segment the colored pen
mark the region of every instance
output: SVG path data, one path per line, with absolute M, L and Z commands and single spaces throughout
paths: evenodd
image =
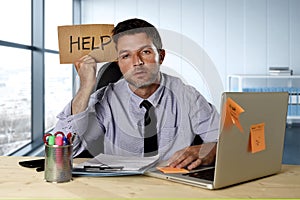
M 72 137 L 73 137 L 71 132 L 70 131 L 67 135 L 67 139 L 70 145 L 71 143 L 72 145 Z
M 50 145 L 50 146 L 55 144 L 55 136 L 51 135 L 49 136 L 48 137 L 48 145 Z
M 48 144 L 48 137 L 52 135 L 53 134 L 47 133 L 43 136 L 43 142 L 46 144 Z
M 62 146 L 63 146 L 63 137 L 59 136 L 56 136 L 55 139 L 55 145 Z
M 56 136 L 54 137 L 61 136 L 63 137 L 64 135 L 64 133 L 60 131 L 56 132 L 54 135 Z
M 64 136 L 63 139 L 63 145 L 69 145 L 70 143 L 68 139 L 66 139 L 68 138 Z

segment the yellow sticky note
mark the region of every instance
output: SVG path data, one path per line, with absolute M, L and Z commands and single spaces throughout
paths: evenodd
M 156 168 L 164 173 L 188 173 L 189 171 L 185 169 L 181 168 L 177 168 L 171 167 L 165 166 L 167 167 L 156 167 Z
M 228 129 L 229 129 L 233 126 L 231 125 L 236 125 L 238 129 L 242 132 L 244 132 L 239 120 L 239 118 L 240 114 L 244 112 L 244 109 L 238 104 L 233 100 L 230 98 L 229 97 L 226 101 L 226 102 L 223 109 L 225 109 L 223 113 L 222 119 L 223 124 L 223 128 Z
M 265 150 L 266 147 L 265 142 L 264 123 L 259 123 L 261 124 L 252 125 L 250 128 L 250 144 L 251 152 L 254 153 L 259 152 Z

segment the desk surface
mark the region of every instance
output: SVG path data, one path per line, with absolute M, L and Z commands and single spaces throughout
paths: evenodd
M 218 190 L 208 190 L 154 178 L 145 176 L 104 177 L 75 177 L 72 182 L 64 183 L 48 183 L 43 180 L 44 172 L 36 172 L 35 169 L 26 168 L 19 166 L 18 161 L 33 159 L 29 157 L 12 157 L 0 156 L 0 199 L 7 199 L 11 198 L 15 199 L 20 198 L 25 199 L 40 198 L 70 198 L 74 199 L 83 198 L 300 198 L 300 166 L 294 165 L 283 165 L 282 170 L 279 174 L 257 180 Z

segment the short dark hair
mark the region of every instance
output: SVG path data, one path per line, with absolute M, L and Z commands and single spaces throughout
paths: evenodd
M 129 19 L 121 22 L 117 24 L 117 25 L 112 31 L 113 36 L 113 40 L 117 45 L 118 40 L 121 36 L 128 35 L 130 35 L 138 33 L 146 33 L 147 36 L 152 39 L 153 43 L 158 50 L 163 48 L 162 47 L 162 43 L 160 35 L 158 31 L 153 25 L 146 21 L 141 19 L 135 18 L 131 19 Z

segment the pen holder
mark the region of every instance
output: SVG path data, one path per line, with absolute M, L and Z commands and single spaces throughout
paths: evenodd
M 72 180 L 72 168 L 73 162 L 72 157 L 73 145 L 66 145 L 62 146 L 54 145 L 47 145 L 46 143 L 45 148 L 45 170 L 44 177 L 45 181 L 58 183 L 67 182 Z

